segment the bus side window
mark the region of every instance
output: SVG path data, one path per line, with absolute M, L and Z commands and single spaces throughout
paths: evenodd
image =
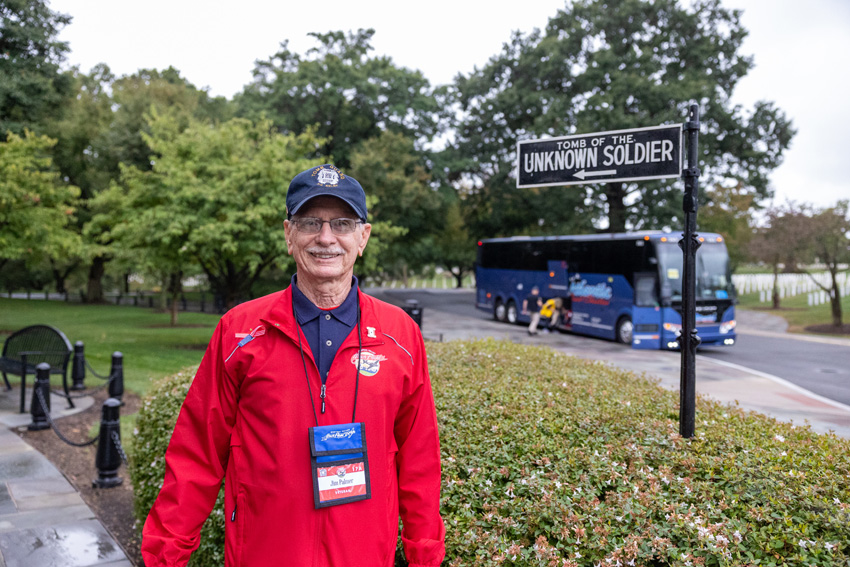
M 635 274 L 635 305 L 639 307 L 655 307 L 659 305 L 656 290 L 656 278 L 654 274 L 648 273 L 638 274 Z

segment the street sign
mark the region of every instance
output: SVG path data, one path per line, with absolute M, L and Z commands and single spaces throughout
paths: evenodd
M 682 173 L 682 124 L 604 132 L 518 142 L 518 171 L 517 188 L 546 186 L 646 180 L 679 177 Z

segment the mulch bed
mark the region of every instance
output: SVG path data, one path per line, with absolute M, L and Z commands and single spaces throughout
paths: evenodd
M 49 459 L 77 489 L 83 499 L 104 526 L 126 553 L 130 561 L 137 567 L 144 567 L 140 552 L 140 539 L 137 534 L 133 512 L 133 491 L 126 465 L 118 470 L 123 483 L 117 487 L 105 489 L 92 488 L 92 481 L 98 476 L 95 465 L 96 445 L 80 448 L 65 444 L 51 429 L 32 432 L 23 427 L 15 430 L 25 441 Z M 108 396 L 104 389 L 94 395 L 95 403 L 85 411 L 56 420 L 56 425 L 68 439 L 81 443 L 87 439 L 92 425 L 100 422 L 102 405 Z M 121 409 L 121 415 L 136 413 L 142 402 L 136 394 L 125 391 L 123 397 L 124 405 Z
M 805 331 L 809 333 L 832 335 L 850 335 L 850 324 L 845 323 L 844 325 L 838 326 L 831 324 L 814 325 L 805 327 Z

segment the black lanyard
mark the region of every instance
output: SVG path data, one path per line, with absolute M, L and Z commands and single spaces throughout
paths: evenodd
M 358 337 L 358 353 L 357 364 L 355 369 L 356 375 L 353 412 L 351 422 L 355 422 L 357 398 L 358 394 L 362 351 L 362 336 L 360 330 L 360 319 L 359 292 L 355 289 L 357 305 L 357 313 L 356 330 Z M 314 400 L 312 394 L 301 337 L 302 333 L 301 326 L 298 321 L 295 306 L 294 296 L 292 302 L 293 315 L 296 326 L 296 330 L 305 377 L 307 381 L 309 395 L 316 425 L 319 426 Z M 326 383 L 327 377 L 321 377 L 322 384 L 320 394 L 322 404 L 320 413 L 325 414 Z

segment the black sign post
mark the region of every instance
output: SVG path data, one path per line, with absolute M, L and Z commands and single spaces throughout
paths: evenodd
M 517 188 L 548 186 L 647 180 L 678 177 L 682 176 L 682 125 L 673 125 L 587 134 L 518 142 L 518 167 Z
M 687 169 L 682 173 L 685 183 L 685 191 L 683 199 L 683 210 L 685 214 L 685 230 L 679 245 L 683 251 L 683 274 L 682 329 L 678 339 L 681 353 L 680 404 L 680 436 L 687 438 L 693 437 L 695 429 L 695 353 L 700 342 L 695 323 L 695 302 L 696 252 L 700 245 L 696 230 L 696 221 L 698 206 L 698 194 L 700 170 L 698 164 L 699 106 L 693 103 L 689 110 L 689 118 L 684 127 L 688 140 Z
M 699 106 L 694 104 L 689 107 L 689 119 L 682 125 L 666 126 L 603 132 L 517 142 L 518 164 L 517 188 L 647 180 L 682 177 L 685 183 L 683 210 L 685 214 L 685 230 L 679 245 L 683 251 L 683 275 L 682 330 L 678 339 L 681 355 L 680 400 L 680 434 L 686 438 L 693 437 L 695 421 L 695 354 L 700 341 L 695 324 L 695 292 L 696 252 L 700 245 L 696 231 L 699 179 L 698 153 Z M 682 130 L 687 134 L 688 153 L 686 170 L 682 168 Z

